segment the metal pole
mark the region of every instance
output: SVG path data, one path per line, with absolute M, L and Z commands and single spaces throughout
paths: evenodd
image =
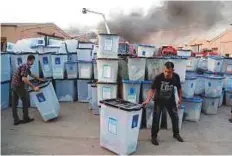
M 109 28 L 104 14 L 101 16 L 103 16 L 106 29 L 108 34 L 110 34 L 111 33 Z
M 97 12 L 89 10 L 90 9 L 85 9 L 86 12 L 88 12 L 100 15 L 103 17 L 105 26 L 108 34 L 110 34 L 111 33 L 109 28 L 104 14 L 102 13 Z

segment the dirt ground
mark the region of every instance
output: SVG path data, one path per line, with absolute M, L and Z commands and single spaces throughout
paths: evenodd
M 58 119 L 47 123 L 42 121 L 41 117 L 36 109 L 30 109 L 30 115 L 36 120 L 31 123 L 14 126 L 12 121 L 11 108 L 1 111 L 1 154 L 7 155 L 10 154 L 18 155 L 27 154 L 46 154 L 73 155 L 71 154 L 80 155 L 109 155 L 115 154 L 99 146 L 99 135 L 100 131 L 99 122 L 99 116 L 92 115 L 91 111 L 88 109 L 88 105 L 83 103 L 76 103 L 68 104 L 61 104 L 61 113 Z M 232 124 L 228 122 L 229 112 L 230 114 L 230 108 L 224 106 L 219 109 L 217 115 L 207 115 L 202 114 L 200 122 L 196 123 L 192 122 L 184 121 L 181 133 L 185 141 L 184 143 L 180 143 L 173 139 L 171 130 L 161 130 L 159 134 L 160 146 L 153 146 L 150 141 L 150 129 L 142 129 L 139 135 L 138 148 L 135 154 L 141 155 L 166 154 L 200 154 L 204 155 L 219 154 L 225 155 L 232 154 Z

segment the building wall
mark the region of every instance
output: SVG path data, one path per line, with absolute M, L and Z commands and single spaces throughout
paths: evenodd
M 42 37 L 43 35 L 38 34 L 38 32 L 40 32 L 48 34 L 53 34 L 56 36 L 62 37 L 66 39 L 67 39 L 70 37 L 66 34 L 60 29 L 55 25 L 53 24 L 37 24 L 39 25 L 34 25 L 16 26 L 1 26 L 1 36 L 3 37 L 7 37 L 7 41 L 14 43 L 18 42 L 16 41 L 18 40 L 26 38 Z
M 199 49 L 200 49 L 200 45 L 192 45 L 191 48 L 192 51 L 195 52 L 200 52 Z
M 7 41 L 11 42 L 16 43 L 19 37 L 19 32 L 17 27 L 15 26 L 1 26 L 1 37 L 7 37 Z
M 35 37 L 40 37 L 42 36 L 37 33 L 38 32 L 42 32 L 48 34 L 53 34 L 57 36 L 65 38 L 65 39 L 69 37 L 65 34 L 55 26 L 53 25 L 35 25 L 33 26 L 27 26 L 19 27 L 20 35 L 20 39 Z
M 230 31 L 229 29 L 226 33 L 225 31 L 225 34 L 219 37 L 214 40 L 211 41 L 210 46 L 212 48 L 218 48 L 219 52 L 223 53 L 221 54 L 223 55 L 228 54 L 232 54 L 232 28 Z
M 195 41 L 197 42 L 191 45 L 191 50 L 194 52 L 200 52 L 204 49 L 209 49 L 210 47 L 210 42 L 206 41 L 207 40 L 204 40 L 200 41 Z

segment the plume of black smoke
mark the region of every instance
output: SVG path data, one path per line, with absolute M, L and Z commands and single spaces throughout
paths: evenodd
M 177 40 L 175 39 L 186 36 L 193 32 L 195 33 L 200 31 L 209 29 L 219 22 L 223 21 L 225 18 L 223 14 L 224 8 L 225 3 L 229 3 L 231 7 L 232 2 L 208 1 L 164 1 L 163 6 L 161 7 L 151 7 L 146 15 L 140 11 L 136 12 L 136 11 L 132 12 L 128 15 L 122 14 L 115 15 L 108 23 L 109 26 L 112 32 L 118 34 L 128 41 L 134 43 L 143 43 L 152 44 L 150 38 L 152 34 L 153 38 L 161 39 L 166 33 L 166 36 L 172 36 L 172 40 Z M 104 24 L 100 23 L 98 27 L 99 30 L 104 30 Z M 164 34 L 159 34 L 160 29 L 164 30 Z M 163 38 L 163 42 L 165 42 L 165 38 Z M 188 30 L 185 28 L 189 28 Z

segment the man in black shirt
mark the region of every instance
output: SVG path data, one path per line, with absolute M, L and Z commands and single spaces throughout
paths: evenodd
M 155 79 L 153 81 L 151 88 L 148 92 L 147 100 L 143 102 L 144 105 L 148 104 L 152 98 L 155 93 L 155 97 L 154 99 L 155 103 L 153 115 L 152 129 L 151 131 L 152 139 L 152 143 L 155 145 L 159 145 L 157 138 L 157 135 L 159 131 L 160 118 L 162 110 L 163 110 L 165 106 L 171 118 L 173 130 L 173 137 L 179 141 L 179 142 L 183 142 L 183 140 L 180 135 L 179 133 L 179 129 L 178 122 L 179 121 L 176 102 L 175 101 L 174 87 L 177 87 L 179 99 L 178 104 L 182 104 L 182 92 L 181 87 L 180 78 L 178 74 L 174 73 L 174 64 L 171 62 L 166 62 L 165 65 L 164 72 L 161 74 L 157 75 Z

